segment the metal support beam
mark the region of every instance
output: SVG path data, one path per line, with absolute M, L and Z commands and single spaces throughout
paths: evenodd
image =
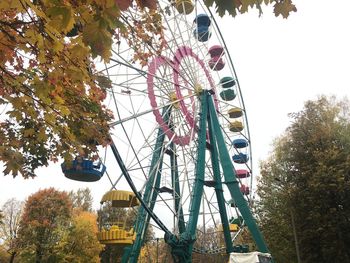
M 211 120 L 209 113 L 208 115 L 208 121 L 209 135 L 210 143 L 211 147 L 210 148 L 212 167 L 214 176 L 215 184 L 215 191 L 218 203 L 223 230 L 226 247 L 227 254 L 233 252 L 233 245 L 231 237 L 228 218 L 226 209 L 225 205 L 225 201 L 223 193 L 223 189 L 222 184 L 220 172 L 220 166 L 218 152 L 218 148 L 215 136 L 213 124 Z M 211 98 L 207 99 L 211 101 Z
M 222 168 L 224 173 L 225 183 L 230 191 L 231 197 L 235 202 L 241 214 L 244 219 L 246 224 L 256 243 L 260 252 L 269 253 L 268 249 L 261 233 L 253 217 L 247 202 L 241 192 L 236 177 L 236 173 L 226 146 L 219 122 L 214 104 L 211 97 L 208 101 L 209 110 L 209 114 L 213 124 L 214 131 L 217 141 L 219 152 L 220 159 Z
M 171 246 L 172 250 L 172 254 L 175 262 L 188 263 L 192 261 L 192 255 L 193 245 L 196 239 L 196 229 L 198 220 L 201 201 L 204 185 L 205 163 L 206 141 L 207 114 L 208 110 L 207 102 L 208 96 L 207 92 L 203 91 L 200 95 L 201 106 L 201 110 L 199 114 L 200 119 L 199 122 L 199 126 L 197 142 L 197 157 L 195 171 L 195 178 L 193 188 L 192 187 L 191 199 L 188 223 L 186 227 L 186 231 L 181 234 L 179 238 L 174 235 L 165 235 L 165 241 Z

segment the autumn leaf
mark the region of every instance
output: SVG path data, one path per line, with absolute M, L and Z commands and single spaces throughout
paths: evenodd
M 29 137 L 35 134 L 35 130 L 31 128 L 29 129 L 24 130 L 24 133 L 23 133 L 25 137 Z
M 157 5 L 158 1 L 156 0 L 136 0 L 139 6 L 143 9 L 147 7 L 148 8 L 151 10 L 155 10 L 157 9 Z
M 226 11 L 233 16 L 237 15 L 236 14 L 236 5 L 235 5 L 237 1 L 235 0 L 230 1 L 222 0 L 205 0 L 205 4 L 208 6 L 212 6 L 214 2 L 215 4 L 216 11 L 221 17 L 225 15 Z
M 73 45 L 71 49 L 70 48 L 72 55 L 73 53 L 75 57 L 80 60 L 86 60 L 89 54 L 89 50 L 87 46 L 86 46 L 82 43 L 78 43 L 74 45 Z
M 115 0 L 116 3 L 120 10 L 123 11 L 127 10 L 131 5 L 132 4 L 132 0 Z
M 23 4 L 22 6 L 21 1 L 17 0 L 3 0 L 1 1 L 0 2 L 0 10 L 13 9 L 19 10 L 22 11 L 23 9 Z
M 240 12 L 243 13 L 247 12 L 250 6 L 251 8 L 258 3 L 257 2 L 256 0 L 240 0 L 241 2 Z
M 110 49 L 112 44 L 111 34 L 104 28 L 100 27 L 98 22 L 94 22 L 86 25 L 83 31 L 83 42 L 91 47 L 91 52 L 94 57 L 99 56 L 100 56 L 107 61 L 108 61 L 109 57 L 110 57 L 111 53 Z
M 96 76 L 96 79 L 100 87 L 106 90 L 112 88 L 112 84 L 111 80 L 107 77 L 105 76 L 100 75 Z
M 276 16 L 282 15 L 283 18 L 287 18 L 292 11 L 295 12 L 297 11 L 297 9 L 295 5 L 293 4 L 291 0 L 283 0 L 285 1 L 277 2 L 274 6 L 274 12 Z
M 47 16 L 51 18 L 51 20 L 49 23 L 50 26 L 57 29 L 59 31 L 63 31 L 61 32 L 66 33 L 70 31 L 74 26 L 74 22 L 75 22 L 72 9 L 68 6 L 56 6 L 49 8 L 46 12 Z

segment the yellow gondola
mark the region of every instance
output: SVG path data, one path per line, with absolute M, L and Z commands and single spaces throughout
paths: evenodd
M 108 201 L 112 202 L 112 207 L 118 207 L 123 208 L 121 207 L 127 208 L 137 206 L 140 204 L 134 193 L 129 191 L 117 190 L 112 190 L 105 193 L 100 202 L 102 204 Z
M 119 218 L 120 220 L 111 219 L 111 218 L 107 219 L 102 216 L 99 220 L 99 231 L 97 234 L 98 239 L 101 244 L 110 245 L 115 245 L 121 248 L 127 246 L 132 245 L 136 238 L 136 234 L 132 226 L 126 226 L 125 219 Z M 100 202 L 101 203 L 101 207 L 105 205 L 111 205 L 112 210 L 117 209 L 126 209 L 134 207 L 140 204 L 134 193 L 129 191 L 117 190 L 111 190 L 104 194 Z M 118 222 L 123 220 L 125 222 Z
M 229 228 L 230 232 L 236 232 L 240 229 L 239 228 L 238 224 L 229 224 Z M 223 231 L 223 227 L 221 223 L 218 228 L 218 230 L 222 232 Z
M 136 237 L 136 233 L 135 233 L 133 228 L 132 228 L 128 231 L 116 225 L 112 225 L 109 230 L 103 229 L 97 234 L 98 239 L 101 244 L 117 245 L 121 245 L 124 246 L 133 244 L 134 241 Z
M 229 126 L 229 130 L 232 132 L 240 132 L 242 131 L 244 127 L 242 122 L 240 121 L 233 121 L 235 122 L 230 122 Z
M 191 0 L 177 0 L 176 3 L 176 9 L 177 9 L 179 13 L 184 14 L 189 14 L 194 10 L 194 6 Z
M 243 112 L 241 108 L 235 107 L 234 107 L 228 110 L 229 119 L 230 118 L 239 118 L 239 117 L 243 116 Z

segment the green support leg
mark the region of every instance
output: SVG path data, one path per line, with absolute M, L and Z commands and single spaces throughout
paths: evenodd
M 207 92 L 203 92 L 200 96 L 201 104 L 200 120 L 199 123 L 197 156 L 195 172 L 195 178 L 194 185 L 192 191 L 188 223 L 185 232 L 181 234 L 178 239 L 175 235 L 167 236 L 166 234 L 165 238 L 166 242 L 171 246 L 172 250 L 172 254 L 175 262 L 188 263 L 192 262 L 192 254 L 193 244 L 196 239 L 196 230 L 200 207 L 201 200 L 203 193 L 204 182 L 205 166 L 206 137 L 206 127 L 207 123 L 206 121 L 208 109 L 207 104 Z
M 226 209 L 225 204 L 225 199 L 224 199 L 222 183 L 220 173 L 220 166 L 219 162 L 217 145 L 215 137 L 213 125 L 209 115 L 208 116 L 208 126 L 209 130 L 210 148 L 212 167 L 214 176 L 215 184 L 215 190 L 219 208 L 222 226 L 223 226 L 223 230 L 226 247 L 227 254 L 233 252 L 233 245 L 232 241 L 229 227 L 229 223 Z
M 207 108 L 207 104 L 208 96 L 205 91 L 201 96 L 201 109 L 199 126 L 198 139 L 198 144 L 197 157 L 195 171 L 195 178 L 192 195 L 190 207 L 190 211 L 188 223 L 186 231 L 186 235 L 190 236 L 195 241 L 195 236 L 198 219 L 200 207 L 201 200 L 203 193 L 204 182 L 205 166 L 206 141 L 206 131 L 207 121 L 206 123 L 208 109 Z
M 231 196 L 238 208 L 241 214 L 244 219 L 246 224 L 256 243 L 260 252 L 269 253 L 268 249 L 261 233 L 251 213 L 250 209 L 239 188 L 238 182 L 236 178 L 236 173 L 226 146 L 219 122 L 217 116 L 216 110 L 213 102 L 211 98 L 208 100 L 209 108 L 209 114 L 213 125 L 214 131 L 217 141 L 221 163 L 222 168 L 224 174 L 225 182 L 230 192 Z

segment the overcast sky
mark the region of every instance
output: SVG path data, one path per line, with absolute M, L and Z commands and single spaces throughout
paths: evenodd
M 323 0 L 294 0 L 299 12 L 293 14 L 287 19 L 275 18 L 271 10 L 267 10 L 260 19 L 253 11 L 249 14 L 240 16 L 234 19 L 224 18 L 225 24 L 230 24 L 230 28 L 224 28 L 224 35 L 230 50 L 240 83 L 246 105 L 252 140 L 254 164 L 255 172 L 258 167 L 258 161 L 265 158 L 269 151 L 272 140 L 283 132 L 290 122 L 286 114 L 302 110 L 304 101 L 316 99 L 320 94 L 335 95 L 339 98 L 346 96 L 350 97 L 350 18 L 349 14 L 350 6 L 350 1 L 344 0 L 338 0 L 330 2 Z
M 266 158 L 273 140 L 276 136 L 280 135 L 289 124 L 287 114 L 301 110 L 305 101 L 316 99 L 319 94 L 334 95 L 340 98 L 346 96 L 350 97 L 350 14 L 350 0 L 335 0 L 331 2 L 323 0 L 294 0 L 298 9 L 298 13 L 292 13 L 289 19 L 275 18 L 271 10 L 266 10 L 262 17 L 258 18 L 258 13 L 253 11 L 235 18 L 226 17 L 218 22 L 231 55 L 241 87 L 247 111 L 253 149 L 254 168 L 256 176 L 258 173 L 258 161 Z M 15 197 L 23 200 L 29 195 L 41 189 L 51 186 L 61 190 L 70 190 L 82 187 L 90 187 L 94 198 L 96 206 L 103 193 L 109 190 L 110 185 L 106 177 L 96 183 L 84 183 L 68 180 L 61 173 L 59 164 L 56 164 L 38 171 L 39 176 L 35 179 L 24 180 L 20 177 L 13 179 L 9 176 L 0 176 L 0 207 L 8 198 Z

